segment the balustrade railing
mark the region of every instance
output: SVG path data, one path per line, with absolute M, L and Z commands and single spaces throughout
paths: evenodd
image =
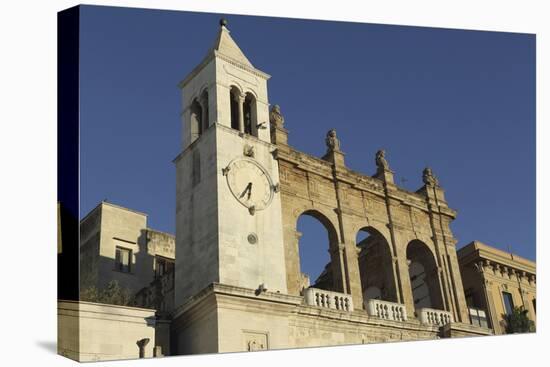
M 367 311 L 370 316 L 374 316 L 382 319 L 396 321 L 406 321 L 407 317 L 405 305 L 397 303 L 375 299 L 371 299 L 366 302 L 366 307 Z
M 440 310 L 428 308 L 422 308 L 416 310 L 419 315 L 421 323 L 425 324 L 441 326 L 445 325 L 453 321 L 451 312 Z
M 338 292 L 333 292 L 315 288 L 307 288 L 304 292 L 305 300 L 307 305 L 350 312 L 353 311 L 353 304 L 351 295 L 346 294 Z

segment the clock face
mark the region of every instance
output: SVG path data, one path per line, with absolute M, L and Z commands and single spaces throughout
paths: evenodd
M 273 186 L 272 181 L 267 171 L 257 162 L 250 158 L 241 158 L 233 160 L 227 167 L 226 172 L 227 182 L 230 190 L 234 196 L 239 202 L 250 210 L 252 215 L 254 211 L 265 209 L 271 202 L 273 195 Z

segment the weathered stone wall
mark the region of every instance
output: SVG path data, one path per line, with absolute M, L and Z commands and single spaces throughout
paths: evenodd
M 274 192 L 268 206 L 261 210 L 256 210 L 252 216 L 247 208 L 237 200 L 229 189 L 227 177 L 222 174 L 222 168 L 227 167 L 234 159 L 242 159 L 245 145 L 254 147 L 254 154 L 253 161 L 260 164 L 272 181 L 271 185 L 278 183 L 278 165 L 271 152 L 273 146 L 249 135 L 240 136 L 239 132 L 221 125 L 216 125 L 217 140 L 218 188 L 218 225 L 220 268 L 220 283 L 254 289 L 258 288 L 260 284 L 264 284 L 270 291 L 286 293 L 287 289 L 284 271 L 285 267 L 282 228 L 280 193 Z M 254 243 L 247 238 L 252 234 L 257 238 Z M 248 174 L 244 172 L 236 175 L 243 175 Z M 251 176 L 248 180 L 255 180 Z
M 380 233 L 390 246 L 394 287 L 397 291 L 398 302 L 405 304 L 409 314 L 414 315 L 414 306 L 408 270 L 407 247 L 414 240 L 421 241 L 431 253 L 437 266 L 436 276 L 444 309 L 452 312 L 455 320 L 468 320 L 462 284 L 456 257 L 455 241 L 449 226 L 456 213 L 448 207 L 440 188 L 426 186 L 415 193 L 401 189 L 389 181 L 360 174 L 350 170 L 342 164 L 343 160 L 336 160 L 337 164 L 302 153 L 285 144 L 279 144 L 277 152 L 280 174 L 287 282 L 290 294 L 298 295 L 300 291 L 300 267 L 296 226 L 298 217 L 304 213 L 312 215 L 321 221 L 329 231 L 331 260 L 335 290 L 351 294 L 356 305 L 361 305 L 363 300 L 360 272 L 355 240 L 359 230 L 367 228 Z
M 109 203 L 101 203 L 101 230 L 99 254 L 99 272 L 97 288 L 105 288 L 111 280 L 116 280 L 121 287 L 129 289 L 133 294 L 140 289 L 151 282 L 153 278 L 152 270 L 153 266 L 153 260 L 147 253 L 145 233 L 147 218 L 145 214 L 126 209 Z M 115 270 L 116 246 L 131 250 L 132 254 L 130 272 L 126 273 Z
M 206 289 L 196 294 L 193 298 L 189 300 L 176 311 L 172 319 L 171 326 L 171 345 L 174 348 L 173 355 L 180 355 L 206 353 L 216 353 L 219 351 L 218 344 L 219 346 L 218 318 L 215 301 L 213 294 Z
M 175 313 L 172 328 L 172 337 L 178 340 L 176 354 L 186 354 L 294 348 L 373 343 L 395 341 L 437 339 L 442 336 L 440 327 L 422 324 L 414 318 L 407 321 L 393 321 L 368 315 L 366 311 L 360 309 L 350 312 L 305 305 L 303 297 L 268 292 L 259 294 L 249 289 L 217 284 L 213 284 L 201 292 Z M 452 336 L 481 335 L 489 335 L 491 331 L 467 325 L 455 324 Z
M 83 289 L 97 284 L 98 278 L 99 256 L 100 235 L 101 227 L 101 206 L 98 206 L 91 211 L 80 223 L 80 236 L 79 259 L 79 266 L 80 280 L 79 285 L 81 289 Z
M 175 259 L 175 237 L 174 235 L 148 228 L 146 232 L 147 248 L 147 252 L 153 256 L 158 255 L 170 259 Z
M 147 337 L 150 341 L 145 348 L 145 357 L 153 357 L 153 349 L 155 345 L 155 310 L 92 303 L 86 302 L 58 301 L 58 353 L 69 358 L 82 362 L 124 359 L 134 359 L 139 357 L 139 349 L 136 342 Z
M 172 235 L 147 228 L 147 215 L 106 202 L 102 202 L 81 221 L 80 228 L 80 285 L 81 289 L 94 286 L 100 289 L 105 288 L 111 281 L 116 280 L 122 288 L 126 288 L 135 293 L 144 287 L 149 286 L 154 279 L 154 257 L 158 255 L 171 259 L 175 259 L 175 239 Z M 131 250 L 132 254 L 130 272 L 126 273 L 115 270 L 116 246 Z
M 219 252 L 217 246 L 218 240 L 218 210 L 217 181 L 218 167 L 216 155 L 216 131 L 213 124 L 191 145 L 178 156 L 174 161 L 176 168 L 176 252 L 175 275 L 175 304 L 179 306 L 210 283 L 219 281 Z M 198 154 L 200 161 L 199 168 L 193 165 L 193 154 Z M 200 175 L 200 179 L 193 182 L 193 175 Z

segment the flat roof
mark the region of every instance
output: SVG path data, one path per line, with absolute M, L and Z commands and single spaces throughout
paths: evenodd
M 131 212 L 147 217 L 149 215 L 148 214 L 132 209 L 103 200 L 103 201 L 100 202 L 81 219 L 80 222 L 81 223 L 87 219 L 92 213 L 103 205 L 105 205 L 110 206 L 114 208 Z
M 516 254 L 498 249 L 478 241 L 473 241 L 457 251 L 459 262 L 468 262 L 476 258 L 485 259 L 504 264 L 508 266 L 517 268 L 534 273 L 536 268 L 536 262 L 522 257 Z

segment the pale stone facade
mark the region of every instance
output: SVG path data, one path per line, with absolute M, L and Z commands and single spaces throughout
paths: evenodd
M 267 84 L 268 75 L 254 68 L 231 38 L 226 27 L 222 26 L 214 46 L 200 64 L 180 83 L 183 93 L 183 151 L 174 161 L 176 168 L 176 252 L 183 255 L 176 257 L 176 285 L 175 296 L 176 304 L 181 304 L 213 282 L 256 289 L 261 284 L 266 284 L 270 289 L 286 293 L 287 289 L 284 267 L 284 249 L 281 228 L 281 195 L 271 194 L 272 186 L 278 183 L 278 165 L 272 154 L 274 148 L 270 141 Z M 233 179 L 238 180 L 250 170 L 256 170 L 260 176 L 267 178 L 264 182 L 258 177 L 252 196 L 254 200 L 257 190 L 265 190 L 269 202 L 262 206 L 261 197 L 255 206 L 256 214 L 250 214 L 250 208 L 233 196 L 241 193 L 232 192 L 229 182 Z M 247 97 L 253 102 L 250 109 L 249 128 L 247 131 L 244 117 Z M 205 93 L 208 99 L 201 110 L 193 111 Z M 200 127 L 195 129 L 195 123 L 201 123 Z
M 429 167 L 422 172 L 423 186 L 413 193 L 397 186 L 385 150 L 373 154 L 376 172 L 371 176 L 352 171 L 345 164 L 345 142 L 340 142 L 334 129 L 326 133 L 326 155 L 320 158 L 298 151 L 289 145 L 289 134 L 280 107 L 276 105 L 269 110 L 267 74 L 255 68 L 230 36 L 226 23 L 222 23 L 215 43 L 201 63 L 179 84 L 182 90 L 182 151 L 174 160 L 176 171 L 176 237 L 148 229 L 144 214 L 103 202 L 81 221 L 81 284 L 103 287 L 113 278 L 132 290 L 137 305 L 155 309 L 155 345 L 166 355 L 246 351 L 484 335 L 491 335 L 493 330 L 472 324 L 463 284 L 470 290 L 483 283 L 478 273 L 471 275 L 470 265 L 479 263 L 464 249 L 457 255 L 455 238 L 449 226 L 457 214 L 446 202 L 443 188 Z M 330 259 L 319 279 L 308 279 L 300 267 L 298 220 L 303 214 L 316 218 L 327 230 Z M 524 261 L 507 260 L 495 253 L 487 261 L 506 266 L 506 282 L 499 280 L 499 287 L 515 287 L 511 274 L 520 275 L 518 286 L 534 308 L 534 265 Z M 133 274 L 114 271 L 117 247 L 131 250 Z M 158 275 L 156 261 L 158 256 L 175 261 L 175 269 Z M 484 279 L 499 277 L 503 267 L 484 265 L 494 273 L 483 272 Z M 492 317 L 503 310 L 492 301 L 487 310 Z M 356 240 L 360 230 L 371 235 L 362 241 Z
M 522 307 L 528 311 L 528 317 L 536 323 L 536 263 L 514 254 L 500 250 L 484 244 L 478 241 L 474 241 L 459 250 L 458 255 L 464 286 L 465 294 L 468 300 L 469 306 L 475 309 L 481 309 L 488 313 L 489 326 L 494 330 L 495 334 L 505 334 L 505 323 L 503 315 L 507 313 L 506 297 L 510 298 L 511 306 Z
M 145 287 L 149 286 L 155 279 L 159 260 L 165 260 L 173 262 L 175 257 L 175 240 L 173 235 L 147 228 L 147 215 L 136 211 L 103 201 L 86 216 L 82 220 L 80 224 L 80 284 L 81 290 L 93 286 L 103 290 L 111 280 L 116 280 L 120 286 L 129 290 L 134 293 Z M 129 257 L 129 265 L 126 272 L 116 268 L 117 248 L 128 251 Z
M 58 305 L 58 353 L 81 362 L 139 358 L 139 348 L 136 343 L 144 338 L 149 340 L 143 351 L 145 357 L 154 357 L 156 327 L 155 310 L 93 303 L 88 302 L 60 301 Z

